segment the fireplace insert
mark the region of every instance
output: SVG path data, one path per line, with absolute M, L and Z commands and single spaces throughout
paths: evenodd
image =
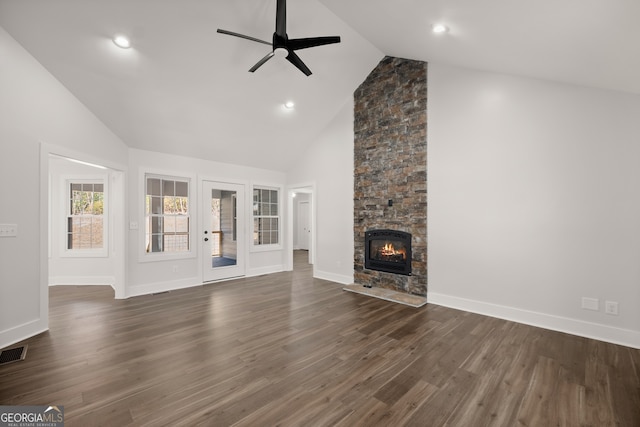
M 372 230 L 365 232 L 365 268 L 367 269 L 406 275 L 411 275 L 411 234 L 396 230 Z

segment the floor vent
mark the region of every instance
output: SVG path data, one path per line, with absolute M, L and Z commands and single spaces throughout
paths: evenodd
M 26 356 L 27 350 L 27 345 L 22 346 L 14 348 L 1 351 L 0 354 L 0 365 L 3 365 L 14 362 L 24 360 Z

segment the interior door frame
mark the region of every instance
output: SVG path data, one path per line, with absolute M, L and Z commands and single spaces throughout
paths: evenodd
M 199 197 L 198 208 L 199 220 L 197 233 L 198 245 L 199 275 L 201 283 L 209 283 L 237 278 L 246 276 L 249 255 L 248 242 L 248 222 L 247 218 L 248 194 L 248 183 L 244 181 L 228 179 L 217 177 L 203 176 L 199 176 L 198 181 L 198 191 Z M 238 229 L 242 231 L 242 240 L 238 239 L 238 247 L 237 254 L 238 258 L 242 257 L 242 274 L 213 280 L 205 279 L 205 256 L 211 257 L 205 253 L 202 243 L 204 234 L 204 230 L 208 228 L 204 225 L 208 218 L 204 213 L 205 209 L 205 203 L 208 203 L 209 198 L 204 197 L 204 192 L 206 183 L 240 186 L 244 194 L 243 198 L 238 197 L 237 200 L 241 200 L 244 205 L 244 210 L 238 209 L 237 214 L 238 221 L 237 225 Z

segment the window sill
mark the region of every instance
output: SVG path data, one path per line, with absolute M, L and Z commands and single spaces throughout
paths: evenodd
M 68 250 L 64 249 L 60 254 L 60 258 L 108 258 L 109 256 L 107 249 L 85 250 Z

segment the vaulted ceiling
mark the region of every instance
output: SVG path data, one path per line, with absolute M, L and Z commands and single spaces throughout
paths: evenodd
M 288 0 L 287 32 L 290 38 L 339 35 L 342 43 L 318 47 L 297 52 L 314 73 L 308 78 L 282 58 L 273 58 L 253 74 L 247 70 L 270 51 L 270 46 L 216 33 L 218 27 L 269 41 L 275 27 L 276 0 L 0 0 L 0 25 L 130 147 L 232 163 L 286 171 L 329 122 L 384 55 L 435 62 L 640 94 L 640 2 L 636 0 L 575 0 L 526 2 L 521 0 Z M 122 50 L 111 39 L 117 32 L 130 36 L 133 48 Z M 441 22 L 449 27 L 447 34 L 432 34 L 431 25 Z M 295 101 L 295 110 L 283 109 L 284 101 Z

